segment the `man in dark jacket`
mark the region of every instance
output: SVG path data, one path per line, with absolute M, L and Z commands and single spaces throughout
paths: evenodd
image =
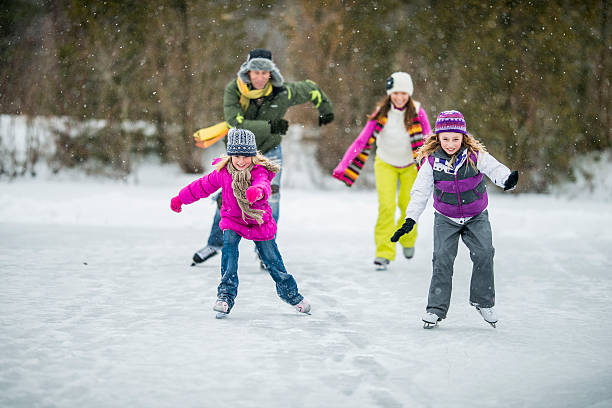
M 255 134 L 258 150 L 270 159 L 279 163 L 282 170 L 282 152 L 281 147 L 282 135 L 286 134 L 289 124 L 283 117 L 289 107 L 310 102 L 317 108 L 319 115 L 319 126 L 330 123 L 334 118 L 332 103 L 324 92 L 312 81 L 308 80 L 290 83 L 286 83 L 274 62 L 270 51 L 263 49 L 253 49 L 238 71 L 237 77 L 228 83 L 224 92 L 224 116 L 227 123 L 232 127 L 248 129 Z M 223 232 L 219 229 L 220 213 L 217 208 L 206 246 L 195 253 L 193 257 L 193 265 L 203 262 L 220 252 L 223 245 Z M 278 221 L 279 209 L 281 170 L 272 181 L 272 194 L 269 200 L 275 220 Z

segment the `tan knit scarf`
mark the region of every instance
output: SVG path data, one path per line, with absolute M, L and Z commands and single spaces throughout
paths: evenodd
M 235 197 L 242 212 L 242 219 L 246 222 L 246 216 L 256 220 L 260 226 L 263 222 L 263 218 L 264 210 L 256 209 L 251 208 L 249 201 L 246 198 L 246 191 L 251 185 L 251 170 L 253 167 L 253 163 L 245 169 L 240 171 L 233 166 L 231 159 L 227 162 L 226 168 L 232 177 L 232 189 Z

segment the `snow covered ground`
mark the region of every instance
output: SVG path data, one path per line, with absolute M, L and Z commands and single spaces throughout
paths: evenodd
M 376 193 L 362 188 L 372 177 L 371 167 L 352 190 L 312 168 L 314 146 L 298 142 L 303 130 L 293 125 L 283 145 L 285 160 L 278 244 L 287 266 L 314 307 L 311 316 L 299 315 L 277 298 L 271 279 L 257 267 L 251 243 L 242 241 L 239 296 L 229 319 L 218 321 L 211 310 L 219 278 L 219 256 L 203 266 L 189 267 L 191 254 L 203 244 L 211 225 L 214 202 L 205 199 L 174 215 L 168 208 L 170 197 L 194 178 L 171 167 L 142 162 L 124 184 L 67 171 L 52 177 L 46 168 L 37 169 L 39 177 L 0 182 L 0 407 L 106 407 L 110 406 L 155 407 L 183 406 L 292 407 L 612 407 L 611 311 L 612 183 L 609 151 L 597 160 L 577 160 L 578 183 L 555 187 L 553 196 L 491 194 L 489 209 L 496 249 L 497 308 L 500 320 L 496 330 L 487 325 L 467 302 L 471 262 L 463 244 L 456 262 L 453 298 L 448 318 L 435 330 L 423 331 L 420 316 L 424 310 L 431 271 L 432 207 L 422 217 L 415 259 L 398 259 L 386 273 L 373 271 L 373 227 L 377 212 Z M 26 124 L 23 117 L 0 116 L 2 153 L 23 161 L 27 142 L 49 143 L 49 120 Z M 219 150 L 209 149 L 203 159 L 207 163 Z
M 431 272 L 432 208 L 428 208 L 420 223 L 417 253 L 413 260 L 397 259 L 386 272 L 373 271 L 373 229 L 377 208 L 375 192 L 366 190 L 295 188 L 283 189 L 278 244 L 287 266 L 314 307 L 311 316 L 300 315 L 277 298 L 271 278 L 257 266 L 250 241 L 241 243 L 240 292 L 229 319 L 216 321 L 212 309 L 219 277 L 219 256 L 201 267 L 189 267 L 192 252 L 201 247 L 211 225 L 214 203 L 205 199 L 176 214 L 169 210 L 169 199 L 192 178 L 169 166 L 140 169 L 137 184 L 85 178 L 24 178 L 0 184 L 0 407 L 10 407 L 430 407 L 612 407 L 612 305 L 612 206 L 609 201 L 534 195 L 491 194 L 489 209 L 496 249 L 497 329 L 488 326 L 468 303 L 468 287 L 471 265 L 467 249 L 462 243 L 456 263 L 453 296 L 448 318 L 435 330 L 423 330 L 420 317 L 424 309 Z

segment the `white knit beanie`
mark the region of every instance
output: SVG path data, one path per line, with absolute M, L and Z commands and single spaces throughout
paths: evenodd
M 387 95 L 389 95 L 393 92 L 405 92 L 412 97 L 413 91 L 413 83 L 411 77 L 408 73 L 404 72 L 395 72 L 387 79 L 386 84 Z

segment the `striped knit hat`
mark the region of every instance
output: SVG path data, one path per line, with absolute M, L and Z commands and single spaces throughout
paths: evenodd
M 462 114 L 458 111 L 454 110 L 444 111 L 439 114 L 436 120 L 435 126 L 434 133 L 437 134 L 441 132 L 453 132 L 458 133 L 467 134 L 466 125 L 465 119 Z
M 227 154 L 230 156 L 254 156 L 257 154 L 257 150 L 255 136 L 251 131 L 245 129 L 231 128 L 227 135 Z

